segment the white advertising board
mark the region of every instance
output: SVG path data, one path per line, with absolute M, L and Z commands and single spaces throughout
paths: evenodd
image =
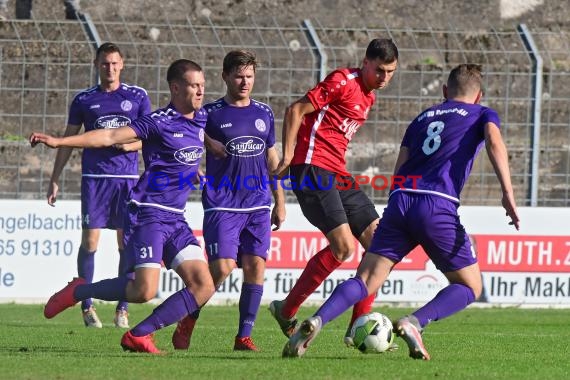
M 570 305 L 570 226 L 566 221 L 570 219 L 570 210 L 562 208 L 520 208 L 521 230 L 517 231 L 508 224 L 501 207 L 469 207 L 460 207 L 461 221 L 477 243 L 479 262 L 483 273 L 484 289 L 483 301 L 495 304 L 523 304 Z M 76 259 L 81 236 L 80 201 L 58 201 L 57 207 L 49 207 L 45 201 L 0 200 L 0 302 L 44 302 L 55 291 L 77 274 Z M 286 221 L 281 230 L 273 233 L 263 296 L 264 301 L 283 298 L 293 285 L 309 258 L 328 243 L 322 234 L 307 222 L 297 204 L 288 204 Z M 445 277 L 435 269 L 419 247 L 399 264 L 379 292 L 377 300 L 381 302 L 424 302 L 431 298 L 447 284 Z M 95 281 L 116 276 L 118 261 L 117 243 L 114 231 L 103 230 L 95 264 Z M 318 302 L 326 298 L 338 283 L 353 275 L 363 252 L 362 248 L 326 281 L 309 299 Z M 236 269 L 215 295 L 213 301 L 238 301 L 242 278 L 240 271 Z M 182 286 L 181 280 L 171 271 L 162 270 L 158 296 L 163 299 Z M 200 203 L 188 203 L 186 216 L 190 225 L 201 241 L 202 209 Z M 382 212 L 383 206 L 378 206 L 378 211 Z

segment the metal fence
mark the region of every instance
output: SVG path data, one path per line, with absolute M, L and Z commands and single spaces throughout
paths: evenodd
M 543 61 L 542 93 L 535 97 L 535 64 L 517 28 L 498 30 L 492 27 L 463 29 L 451 25 L 446 28 L 350 27 L 330 27 L 315 19 L 283 22 L 265 18 L 261 21 L 252 16 L 219 24 L 204 16 L 199 24 L 189 18 L 175 21 L 165 18 L 137 21 L 123 20 L 111 21 L 102 14 L 89 14 L 96 36 L 87 32 L 85 22 L 52 20 L 7 21 L 0 24 L 0 198 L 44 198 L 56 152 L 45 148 L 30 149 L 25 139 L 34 129 L 62 135 L 65 128 L 68 107 L 75 93 L 94 84 L 95 76 L 92 61 L 96 40 L 116 42 L 124 51 L 127 60 L 122 80 L 147 88 L 155 108 L 168 102 L 168 89 L 165 79 L 166 68 L 172 60 L 184 57 L 195 60 L 205 68 L 207 83 L 207 101 L 223 96 L 224 90 L 220 72 L 223 55 L 236 47 L 255 51 L 262 64 L 257 73 L 253 97 L 272 106 L 276 117 L 277 137 L 280 141 L 282 116 L 286 105 L 303 95 L 326 72 L 338 67 L 359 66 L 368 40 L 378 36 L 390 36 L 398 45 L 400 52 L 400 66 L 390 86 L 380 92 L 367 122 L 349 145 L 348 168 L 354 174 L 391 174 L 401 139 L 408 124 L 422 109 L 442 99 L 441 87 L 450 69 L 457 64 L 467 62 L 483 64 L 485 71 L 485 104 L 496 109 L 502 118 L 503 132 L 509 151 L 517 200 L 520 205 L 532 205 L 532 182 L 537 183 L 535 204 L 541 206 L 569 206 L 570 180 L 570 59 L 569 32 L 562 30 L 529 30 Z M 478 205 L 498 205 L 500 198 L 500 188 L 486 155 L 480 154 L 462 196 L 463 204 Z M 60 180 L 61 198 L 78 199 L 80 188 L 80 151 L 75 150 Z M 385 203 L 387 191 L 364 187 L 376 203 Z M 540 139 L 533 147 L 534 125 L 540 125 Z M 535 105 L 542 108 L 535 121 Z M 537 172 L 532 171 L 532 162 L 537 162 Z

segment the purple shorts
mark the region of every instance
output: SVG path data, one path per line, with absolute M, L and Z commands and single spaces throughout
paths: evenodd
M 125 218 L 126 206 L 130 190 L 137 182 L 137 179 L 121 178 L 98 178 L 82 177 L 81 194 L 82 229 L 97 229 L 101 228 L 112 229 L 121 229 Z
M 221 211 L 213 211 L 205 213 L 203 224 L 203 234 L 209 261 L 225 258 L 233 259 L 238 262 L 238 255 L 247 254 L 258 256 L 266 260 L 270 244 L 271 226 L 270 213 L 268 209 L 247 213 L 241 213 Z
M 455 271 L 478 262 L 471 248 L 469 237 L 461 223 L 457 210 L 457 204 L 440 196 L 398 191 L 390 196 L 388 204 L 384 211 L 378 227 L 374 233 L 369 252 L 378 254 L 398 263 L 417 245 L 421 246 L 438 269 L 443 272 Z
M 184 215 L 163 210 L 153 207 L 140 207 L 132 204 L 127 207 L 130 216 L 125 220 L 125 242 L 129 271 L 140 267 L 161 268 L 161 261 L 168 269 L 175 269 L 185 258 L 206 261 L 199 243 L 185 219 Z

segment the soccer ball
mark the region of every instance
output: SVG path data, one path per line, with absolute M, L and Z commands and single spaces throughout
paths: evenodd
M 393 326 L 389 318 L 381 313 L 373 312 L 361 316 L 355 320 L 351 329 L 351 336 L 353 340 L 355 348 L 364 353 L 381 353 L 386 351 L 391 345 L 394 339 Z

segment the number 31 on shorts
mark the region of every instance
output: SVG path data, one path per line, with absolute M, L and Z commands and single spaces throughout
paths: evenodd
M 147 246 L 149 247 L 144 247 L 140 248 L 140 252 L 139 257 L 142 259 L 151 258 L 153 257 L 153 253 L 152 246 Z

